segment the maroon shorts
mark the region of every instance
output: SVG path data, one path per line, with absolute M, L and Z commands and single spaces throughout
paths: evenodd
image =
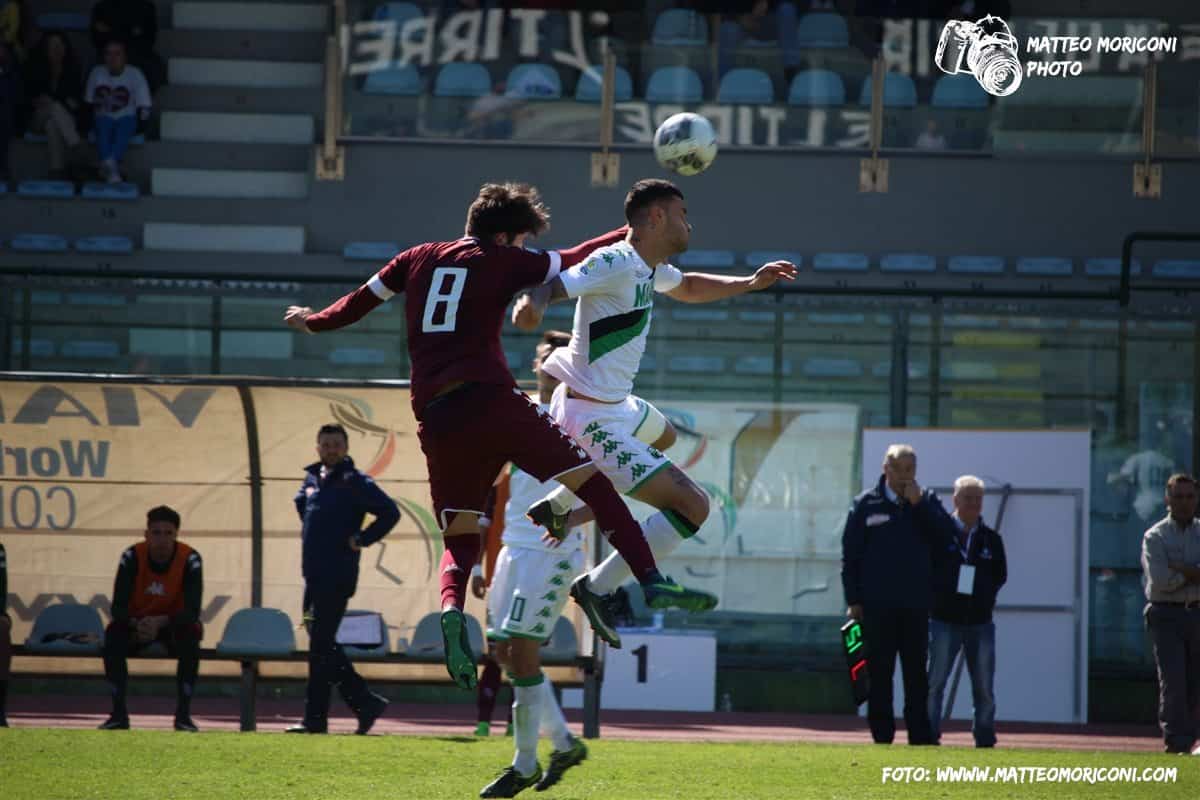
M 417 433 L 427 461 L 434 512 L 443 529 L 448 525 L 445 513 L 463 511 L 482 514 L 489 489 L 506 463 L 511 462 L 540 481 L 545 481 L 590 463 L 590 457 L 524 393 L 515 387 L 473 383 L 434 399 L 423 410 Z

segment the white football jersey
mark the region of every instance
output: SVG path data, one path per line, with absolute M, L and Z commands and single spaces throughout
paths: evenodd
M 559 276 L 569 296 L 577 299 L 571 340 L 568 346 L 555 349 L 544 363 L 544 370 L 580 394 L 608 402 L 621 401 L 631 393 L 644 351 L 651 321 L 654 292 L 668 292 L 682 284 L 683 274 L 673 266 L 663 264 L 652 270 L 628 242 L 623 241 L 595 250 L 585 261 L 561 272 Z
M 583 548 L 583 526 L 576 527 L 568 533 L 559 547 L 553 548 L 542 542 L 542 536 L 546 530 L 530 521 L 526 515 L 526 510 L 559 486 L 557 481 L 540 482 L 532 476 L 510 465 L 510 495 L 505 509 L 504 528 L 501 542 L 507 546 L 558 551 L 570 553 Z

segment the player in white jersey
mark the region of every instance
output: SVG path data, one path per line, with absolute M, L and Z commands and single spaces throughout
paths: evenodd
M 680 302 L 710 303 L 772 286 L 780 279 L 793 280 L 798 272 L 792 263 L 781 260 L 764 265 L 751 276 L 731 277 L 681 272 L 667 261 L 687 249 L 691 227 L 682 191 L 666 180 L 637 181 L 625 199 L 625 215 L 630 227 L 626 240 L 601 248 L 551 281 L 519 299 L 513 311 L 513 323 L 525 330 L 537 328 L 549 302 L 577 298 L 571 343 L 548 357 L 544 370 L 562 382 L 551 403 L 551 414 L 556 422 L 576 439 L 618 490 L 660 510 L 641 524 L 655 558 L 665 556 L 698 531 L 709 513 L 709 496 L 656 448 L 639 441 L 645 403 L 631 394 L 650 327 L 654 294 L 659 291 Z M 604 599 L 629 577 L 631 571 L 620 556 L 611 557 L 572 584 L 570 594 L 584 610 L 597 633 L 613 647 L 621 643 Z M 530 509 L 530 517 L 560 536 L 565 527 L 589 518 L 585 508 L 570 514 L 572 504 L 557 491 Z M 695 603 L 674 603 L 691 610 L 708 610 L 716 605 L 716 597 L 694 590 Z

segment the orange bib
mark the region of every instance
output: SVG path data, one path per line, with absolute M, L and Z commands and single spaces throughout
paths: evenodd
M 176 548 L 167 571 L 163 573 L 154 572 L 150 565 L 147 543 L 143 541 L 134 546 L 137 559 L 137 571 L 133 593 L 131 597 L 129 615 L 134 618 L 163 615 L 174 616 L 183 610 L 184 601 L 183 584 L 184 573 L 192 548 L 181 542 L 176 542 Z

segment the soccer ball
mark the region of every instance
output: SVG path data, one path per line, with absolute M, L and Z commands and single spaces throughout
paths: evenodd
M 685 176 L 695 175 L 707 169 L 716 157 L 718 147 L 714 128 L 706 118 L 695 113 L 685 112 L 668 117 L 658 128 L 654 137 L 654 151 L 657 161 L 665 168 Z

